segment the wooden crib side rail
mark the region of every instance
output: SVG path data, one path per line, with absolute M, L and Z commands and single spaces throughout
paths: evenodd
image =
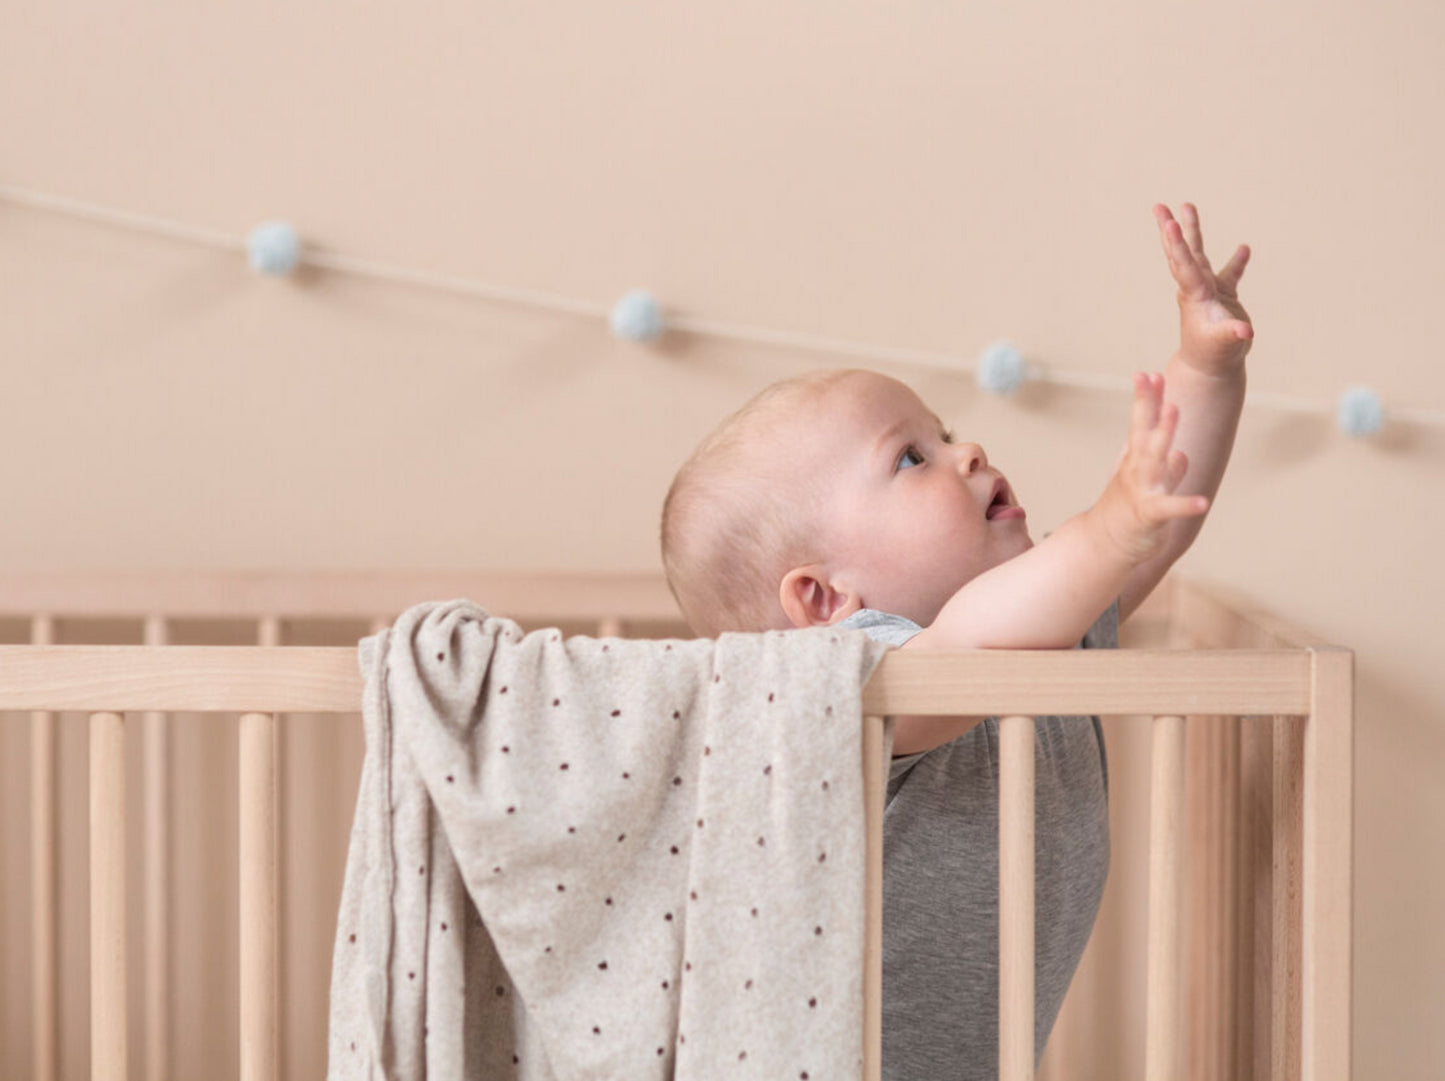
M 883 658 L 863 694 L 866 714 L 1044 715 L 1048 714 L 1159 715 L 1177 714 L 1308 715 L 1311 709 L 1312 650 L 1079 650 L 1071 651 L 892 651 Z M 357 712 L 363 687 L 355 648 L 290 646 L 61 646 L 0 646 L 0 710 L 220 712 Z
M 173 618 L 354 618 L 371 620 L 386 614 L 398 614 L 420 601 L 473 598 L 490 611 L 523 622 L 599 622 L 614 619 L 680 623 L 680 613 L 661 575 L 654 572 L 554 572 L 240 571 L 99 571 L 95 572 L 0 572 L 0 617 L 28 617 L 41 611 L 58 616 L 143 617 L 158 613 Z
M 1173 576 L 1168 581 L 1167 601 L 1171 627 L 1176 641 L 1193 648 L 1217 649 L 1226 648 L 1303 649 L 1326 648 L 1330 643 L 1265 610 L 1245 594 L 1221 584 Z
M 991 714 L 1004 718 L 1000 822 L 1001 1078 L 1032 1078 L 1033 856 L 1030 716 L 1055 713 L 1151 716 L 1155 727 L 1155 763 L 1151 813 L 1150 987 L 1146 1078 L 1173 1078 L 1181 1062 L 1178 905 L 1182 870 L 1180 827 L 1184 716 L 1206 714 L 1304 718 L 1302 745 L 1281 780 L 1301 787 L 1300 814 L 1276 816 L 1274 829 L 1292 837 L 1301 860 L 1284 871 L 1302 899 L 1298 928 L 1302 968 L 1294 1002 L 1275 1003 L 1275 1075 L 1334 1081 L 1350 1076 L 1353 702 L 1351 653 L 1334 647 L 1307 649 L 1195 650 L 891 652 L 883 659 L 865 691 L 865 712 L 871 719 L 894 713 Z M 275 1076 L 275 714 L 290 712 L 356 712 L 363 686 L 353 647 L 272 646 L 251 647 L 103 646 L 0 646 L 0 710 L 83 711 L 92 713 L 92 891 L 93 1018 L 96 1077 L 125 1077 L 123 825 L 122 712 L 130 711 L 242 713 L 242 852 L 243 1078 Z M 870 906 L 881 902 L 881 724 L 864 725 L 869 776 Z M 877 990 L 879 938 L 870 915 L 867 987 Z M 876 1070 L 878 1037 L 875 993 L 865 1031 L 870 1068 Z M 276 621 L 261 641 L 276 642 Z

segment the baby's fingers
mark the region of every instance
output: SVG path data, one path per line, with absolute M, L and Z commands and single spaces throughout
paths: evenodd
M 1235 290 L 1249 260 L 1251 252 L 1248 246 L 1241 244 L 1224 268 L 1216 276 L 1216 281 L 1231 292 Z
M 1150 516 L 1159 521 L 1203 515 L 1208 511 L 1210 504 L 1208 497 L 1201 495 L 1178 496 L 1172 495 L 1157 495 L 1150 500 Z
M 1146 439 L 1159 422 L 1163 393 L 1163 376 L 1156 373 L 1136 372 L 1133 379 L 1134 400 L 1131 418 L 1130 446 L 1143 450 Z
M 1183 293 L 1197 299 L 1207 299 L 1214 294 L 1207 278 L 1198 260 L 1186 240 L 1181 225 L 1174 220 L 1168 209 L 1161 204 L 1153 208 L 1160 229 L 1161 240 L 1172 274 Z
M 1187 473 L 1189 463 L 1186 453 L 1180 450 L 1173 450 L 1169 455 L 1167 462 L 1165 485 L 1167 490 L 1171 492 L 1175 491 Z

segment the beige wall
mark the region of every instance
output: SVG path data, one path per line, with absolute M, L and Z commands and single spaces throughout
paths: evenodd
M 205 6 L 12 3 L 0 9 L 0 182 L 242 235 L 262 218 L 289 217 L 310 241 L 357 256 L 603 303 L 640 284 L 685 314 L 869 344 L 934 350 L 969 363 L 987 341 L 1008 336 L 1039 364 L 1118 375 L 1165 364 L 1176 332 L 1173 294 L 1148 207 L 1196 200 L 1216 255 L 1245 240 L 1256 249 L 1242 292 L 1257 324 L 1251 387 L 1328 401 L 1349 382 L 1371 382 L 1388 403 L 1445 408 L 1438 330 L 1445 228 L 1445 8 L 1419 0 L 1354 5 L 962 4 L 351 5 L 324 9 L 224 2 Z M 675 334 L 657 347 L 618 342 L 598 322 L 313 271 L 285 281 L 251 275 L 239 256 L 0 204 L 0 561 L 12 569 L 175 567 L 652 568 L 657 508 L 673 468 L 719 416 L 775 377 L 847 359 Z M 1359 1076 L 1428 1077 L 1445 1071 L 1445 936 L 1436 919 L 1445 895 L 1445 693 L 1438 680 L 1445 430 L 1403 425 L 1369 442 L 1343 438 L 1328 420 L 1259 409 L 1247 411 L 1229 478 L 1184 571 L 1234 585 L 1292 621 L 1357 650 L 1360 713 L 1356 801 L 1356 1066 Z M 1015 402 L 981 396 L 966 376 L 897 368 L 956 429 L 983 443 L 1026 501 L 1036 538 L 1095 497 L 1122 441 L 1127 403 L 1122 393 L 1039 388 Z

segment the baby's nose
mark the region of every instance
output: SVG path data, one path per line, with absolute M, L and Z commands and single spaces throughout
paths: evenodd
M 958 444 L 959 462 L 960 470 L 967 476 L 978 470 L 987 467 L 988 463 L 985 452 L 980 445 L 973 443 Z

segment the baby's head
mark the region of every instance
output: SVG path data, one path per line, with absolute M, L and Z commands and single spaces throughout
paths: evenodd
M 713 430 L 678 473 L 664 503 L 662 527 L 663 564 L 670 587 L 692 629 L 701 636 L 832 623 L 864 607 L 893 612 L 928 627 L 946 601 L 969 579 L 1028 549 L 1032 543 L 1018 502 L 977 444 L 957 443 L 911 389 L 898 381 L 862 369 L 814 372 L 769 386 Z

